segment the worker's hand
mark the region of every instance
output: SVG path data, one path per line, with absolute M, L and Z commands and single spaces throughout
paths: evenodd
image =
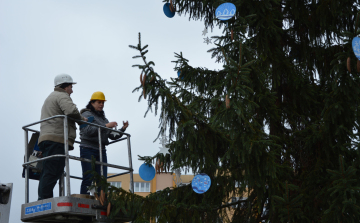
M 129 125 L 128 121 L 124 122 L 123 120 L 123 127 L 122 127 L 125 131 L 126 129 Z
M 110 122 L 106 124 L 107 129 L 108 128 L 112 128 L 117 126 L 118 125 L 117 122 Z
M 87 123 L 88 119 L 84 117 L 84 121 L 86 121 Z

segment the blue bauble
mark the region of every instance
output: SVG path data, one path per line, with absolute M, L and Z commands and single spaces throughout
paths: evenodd
M 180 69 L 177 73 L 179 79 L 180 77 L 182 81 L 184 79 L 184 78 L 185 77 L 181 76 L 181 70 Z
M 94 120 L 94 116 L 91 116 L 87 118 L 89 120 L 86 122 L 92 123 Z M 81 124 L 80 126 L 80 130 L 81 129 L 85 128 L 88 124 Z
M 209 190 L 209 189 L 211 185 L 211 181 L 210 177 L 206 174 L 205 173 L 201 173 L 201 174 L 196 175 L 193 179 L 191 184 L 194 191 L 199 194 L 202 194 Z
M 352 43 L 352 47 L 355 55 L 360 61 L 360 38 L 358 37 L 354 37 L 356 38 L 353 38 Z
M 216 18 L 220 20 L 225 21 L 230 19 L 235 15 L 236 11 L 236 6 L 234 4 L 230 3 L 224 3 L 217 7 L 217 8 L 215 12 Z
M 155 169 L 151 164 L 149 165 L 145 163 L 141 165 L 139 169 L 139 174 L 141 178 L 145 181 L 151 181 L 155 176 Z
M 175 13 L 175 10 L 173 13 L 170 9 L 170 3 L 165 3 L 163 7 L 164 14 L 169 18 L 170 18 L 174 17 Z

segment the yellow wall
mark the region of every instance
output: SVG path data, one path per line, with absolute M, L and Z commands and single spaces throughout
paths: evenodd
M 110 178 L 109 177 L 108 182 L 121 182 L 121 186 L 124 190 L 129 191 L 130 189 L 130 174 L 126 174 L 126 175 L 117 176 L 112 178 Z M 150 191 L 153 192 L 153 187 L 154 189 L 153 181 L 155 180 L 150 181 L 146 181 L 142 180 L 139 174 L 133 174 L 133 178 L 134 182 L 149 182 L 150 184 Z M 150 194 L 150 192 L 136 192 L 134 193 L 141 196 L 145 196 L 144 197 Z M 113 174 L 108 174 L 108 176 L 115 175 Z
M 175 179 L 175 174 L 173 173 L 161 173 L 159 174 L 157 173 L 152 181 L 146 181 L 142 180 L 139 174 L 133 174 L 134 182 L 149 182 L 150 184 L 150 193 L 148 192 L 135 192 L 135 194 L 142 196 L 146 196 L 157 191 L 158 190 L 162 190 L 166 188 L 167 187 L 175 187 L 175 183 L 173 179 Z M 130 189 L 130 174 L 126 174 L 126 175 L 117 176 L 112 178 L 108 178 L 108 182 L 121 182 L 121 187 L 125 190 L 129 191 Z M 192 180 L 194 176 L 192 175 L 181 175 L 182 184 L 183 183 L 190 183 Z M 108 176 L 114 175 L 113 173 L 109 173 Z

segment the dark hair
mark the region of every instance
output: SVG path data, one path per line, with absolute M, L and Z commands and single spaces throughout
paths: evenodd
M 71 83 L 64 83 L 59 86 L 59 87 L 63 89 L 64 89 L 69 86 L 73 84 Z
M 92 103 L 93 103 L 97 100 L 91 100 L 86 106 L 87 109 L 89 109 L 94 113 L 100 116 L 101 117 L 105 118 L 105 114 L 104 111 L 96 111 L 94 107 L 93 108 Z

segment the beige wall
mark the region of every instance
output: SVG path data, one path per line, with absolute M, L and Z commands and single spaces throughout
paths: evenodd
M 181 175 L 181 177 L 180 177 L 182 181 L 182 183 L 191 183 L 192 179 L 193 181 L 194 175 Z
M 156 174 L 156 191 L 158 190 L 162 190 L 168 187 L 173 187 L 173 177 L 172 173 L 159 173 L 161 174 Z

